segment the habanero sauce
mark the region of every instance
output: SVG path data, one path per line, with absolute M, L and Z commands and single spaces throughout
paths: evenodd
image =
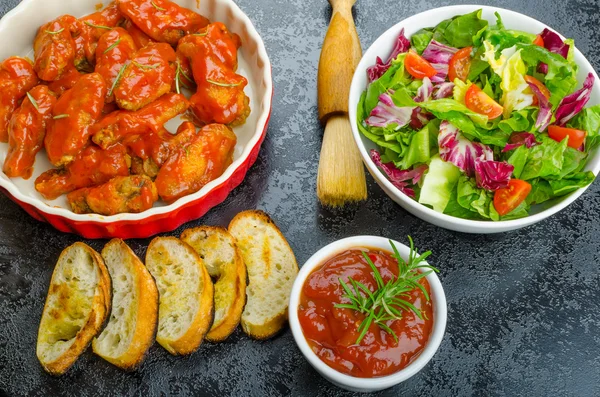
M 361 312 L 346 308 L 335 308 L 335 304 L 349 302 L 339 280 L 341 279 L 351 287 L 348 278 L 364 284 L 372 292 L 376 290 L 377 284 L 372 271 L 362 253 L 366 252 L 379 271 L 385 283 L 398 275 L 398 262 L 390 252 L 378 249 L 356 248 L 341 253 L 328 260 L 308 277 L 303 286 L 298 311 L 299 320 L 305 337 L 313 352 L 328 365 L 338 371 L 352 376 L 366 378 L 390 375 L 402 369 L 412 362 L 421 352 L 429 340 L 433 325 L 433 306 L 420 289 L 416 288 L 401 298 L 411 303 L 422 312 L 422 320 L 413 311 L 403 310 L 401 319 L 387 321 L 386 325 L 396 334 L 398 341 L 390 334 L 373 322 L 360 343 L 356 344 L 359 335 L 358 328 L 365 317 Z M 430 287 L 425 277 L 419 280 L 430 296 Z

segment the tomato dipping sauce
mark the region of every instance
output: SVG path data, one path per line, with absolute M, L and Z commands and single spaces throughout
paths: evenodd
M 299 321 L 304 335 L 313 352 L 324 362 L 335 370 L 352 376 L 366 378 L 390 375 L 406 367 L 421 353 L 428 341 L 433 327 L 433 306 L 420 289 L 416 288 L 401 297 L 411 303 L 422 312 L 422 320 L 412 310 L 403 310 L 401 319 L 388 320 L 385 324 L 396 334 L 398 341 L 390 334 L 373 322 L 359 344 L 355 344 L 360 334 L 358 328 L 366 316 L 353 309 L 334 307 L 340 303 L 350 303 L 339 280 L 340 278 L 352 289 L 349 278 L 362 283 L 372 292 L 377 289 L 377 284 L 370 266 L 363 256 L 363 250 L 379 270 L 384 283 L 398 276 L 398 263 L 391 253 L 380 249 L 357 248 L 342 252 L 327 261 L 307 278 L 302 289 L 298 311 Z M 430 296 L 430 287 L 425 277 L 418 280 Z

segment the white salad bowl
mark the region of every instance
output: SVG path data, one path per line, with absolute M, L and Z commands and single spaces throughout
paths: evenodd
M 433 305 L 433 327 L 428 341 L 422 352 L 407 366 L 403 369 L 390 375 L 380 377 L 366 378 L 355 377 L 340 372 L 327 365 L 313 352 L 304 335 L 299 321 L 298 310 L 302 288 L 308 276 L 332 257 L 349 249 L 361 247 L 380 249 L 391 252 L 390 239 L 376 236 L 354 236 L 334 242 L 322 248 L 309 258 L 303 266 L 294 282 L 289 303 L 289 323 L 296 343 L 302 353 L 308 361 L 322 376 L 335 385 L 350 391 L 365 392 L 374 392 L 392 387 L 408 379 L 420 371 L 432 358 L 441 344 L 445 331 L 447 320 L 447 306 L 445 294 L 441 283 L 435 272 L 431 272 L 426 278 L 431 288 L 431 301 Z M 406 245 L 392 240 L 403 259 L 408 260 L 410 249 Z
M 369 157 L 370 149 L 377 149 L 376 145 L 360 133 L 357 126 L 357 107 L 361 96 L 367 85 L 367 68 L 376 63 L 376 57 L 386 58 L 401 30 L 405 28 L 405 35 L 409 38 L 420 29 L 434 26 L 449 18 L 482 9 L 482 17 L 491 23 L 495 23 L 495 11 L 500 14 L 507 29 L 513 29 L 538 34 L 545 28 L 556 30 L 532 18 L 514 11 L 482 5 L 458 5 L 438 8 L 423 12 L 406 19 L 393 26 L 380 36 L 364 54 L 356 69 L 351 85 L 349 99 L 349 114 L 354 138 L 367 169 L 388 196 L 412 214 L 432 224 L 455 231 L 471 233 L 496 233 L 518 229 L 538 222 L 562 210 L 583 194 L 587 187 L 581 188 L 565 196 L 531 207 L 530 215 L 520 219 L 501 221 L 480 221 L 463 219 L 438 212 L 408 197 L 392 184 Z M 579 65 L 578 76 L 579 89 L 589 72 L 596 78 L 590 100 L 586 107 L 600 104 L 600 79 L 589 62 L 577 48 L 575 48 L 575 62 Z M 597 176 L 600 171 L 600 153 L 597 148 L 590 156 L 584 170 L 591 171 Z
M 0 190 L 36 219 L 47 222 L 59 230 L 79 234 L 87 238 L 141 238 L 172 230 L 184 223 L 201 217 L 210 209 L 225 200 L 229 193 L 242 182 L 248 170 L 255 161 L 265 136 L 270 115 L 273 91 L 271 65 L 262 40 L 251 21 L 232 0 L 171 0 L 180 5 L 199 13 L 214 21 L 223 22 L 229 30 L 240 35 L 242 46 L 238 51 L 238 73 L 247 78 L 248 82 L 245 92 L 250 99 L 251 112 L 244 124 L 233 129 L 237 137 L 232 163 L 222 174 L 196 192 L 185 196 L 168 205 L 161 201 L 155 203 L 154 207 L 140 213 L 126 213 L 109 216 L 94 214 L 76 214 L 72 212 L 64 195 L 55 200 L 46 200 L 35 190 L 34 181 L 43 172 L 51 168 L 45 152 L 41 151 L 37 156 L 32 177 L 26 180 L 19 178 L 9 178 L 0 171 Z M 14 55 L 33 57 L 32 45 L 39 26 L 65 13 L 79 17 L 95 12 L 102 5 L 106 7 L 112 0 L 24 0 L 0 20 L 0 33 L 6 38 L 0 47 L 0 61 Z M 173 133 L 185 117 L 177 117 L 165 126 Z M 0 164 L 4 162 L 8 148 L 7 143 L 0 143 Z

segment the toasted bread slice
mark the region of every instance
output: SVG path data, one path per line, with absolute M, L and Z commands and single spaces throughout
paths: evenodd
M 150 243 L 146 255 L 146 266 L 155 279 L 159 293 L 159 312 L 158 329 L 156 339 L 162 346 L 172 354 L 179 355 L 192 353 L 200 346 L 213 321 L 213 284 L 200 256 L 189 245 L 174 237 L 157 237 Z
M 247 268 L 249 281 L 247 289 L 247 302 L 241 320 L 243 330 L 250 336 L 257 339 L 267 339 L 276 334 L 283 326 L 287 319 L 288 302 L 293 283 L 298 271 L 297 263 L 293 252 L 283 235 L 267 214 L 261 211 L 244 211 L 235 216 L 229 226 L 229 231 L 234 237 Z
M 66 372 L 69 368 L 85 350 L 94 337 L 101 329 L 110 311 L 111 297 L 111 280 L 102 258 L 98 253 L 84 243 L 78 242 L 63 250 L 54 269 L 39 328 L 37 344 L 37 357 L 46 371 L 54 375 L 60 375 Z
M 147 269 L 127 244 L 120 239 L 112 239 L 104 248 L 101 253 L 112 280 L 112 310 L 108 323 L 100 335 L 93 340 L 92 346 L 95 353 L 111 363 L 125 370 L 132 370 L 141 364 L 147 351 L 154 341 L 158 318 L 158 290 L 154 281 Z
M 219 227 L 203 226 L 183 231 L 181 239 L 192 247 L 203 260 L 210 276 L 217 279 L 214 285 L 214 298 L 215 312 L 214 321 L 210 330 L 205 338 L 212 342 L 219 342 L 225 340 L 235 329 L 239 323 L 246 299 L 246 290 L 247 278 L 245 265 L 232 237 L 226 229 Z

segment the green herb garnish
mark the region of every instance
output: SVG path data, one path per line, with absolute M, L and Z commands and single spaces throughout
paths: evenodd
M 32 104 L 37 111 L 39 112 L 39 107 L 36 100 L 34 98 L 28 91 L 27 94 L 26 94 Z
M 180 93 L 180 86 L 181 84 L 184 88 L 191 89 L 188 85 L 181 81 L 181 76 L 183 75 L 188 81 L 193 82 L 190 78 L 183 70 L 179 62 L 177 62 L 176 77 L 175 75 L 176 90 L 179 95 Z
M 242 82 L 234 83 L 224 83 L 216 81 L 209 79 L 207 79 L 207 83 L 208 82 L 215 85 L 223 87 L 235 87 L 240 85 L 241 83 Z
M 64 28 L 62 28 L 56 31 L 53 31 L 45 30 L 45 34 L 46 33 L 53 35 L 61 33 L 63 30 L 64 32 Z
M 107 95 L 109 97 L 111 97 L 115 88 L 117 84 L 121 78 L 123 73 L 127 66 L 127 63 L 122 66 L 117 75 Z
M 70 116 L 67 114 L 60 114 L 53 117 L 54 120 L 59 119 L 67 118 Z
M 151 65 L 144 65 L 139 63 L 135 61 L 132 61 L 133 64 L 138 67 L 144 69 L 154 69 L 160 66 L 160 63 L 158 63 Z
M 114 29 L 113 28 L 108 26 L 101 25 L 97 25 L 90 23 L 92 22 L 85 21 L 84 23 L 89 26 L 95 28 L 110 30 Z
M 166 9 L 158 6 L 153 2 L 155 1 L 151 1 L 152 6 L 158 10 L 159 11 L 166 11 Z
M 351 302 L 336 304 L 336 308 L 345 308 L 357 311 L 365 315 L 365 319 L 361 323 L 358 329 L 359 333 L 356 344 L 359 344 L 366 334 L 372 323 L 376 324 L 382 329 L 387 332 L 398 342 L 398 337 L 391 328 L 387 325 L 387 321 L 401 319 L 403 311 L 413 311 L 418 318 L 423 319 L 421 311 L 403 297 L 408 296 L 415 288 L 419 288 L 429 302 L 429 295 L 422 284 L 418 281 L 433 272 L 438 272 L 438 269 L 427 264 L 424 260 L 431 254 L 430 250 L 417 257 L 412 238 L 409 235 L 410 249 L 408 261 L 404 261 L 392 241 L 390 240 L 394 255 L 398 262 L 398 276 L 384 283 L 379 270 L 364 251 L 363 256 L 371 268 L 377 284 L 376 290 L 372 291 L 365 285 L 351 278 L 347 278 L 350 285 L 339 278 L 340 283 L 345 292 L 343 297 Z M 419 271 L 419 269 L 428 269 L 428 271 Z
M 206 31 L 204 32 L 191 34 L 193 35 L 203 37 L 207 35 L 208 31 Z
M 121 41 L 120 37 L 118 40 L 106 49 L 103 53 L 104 54 L 105 54 L 109 51 L 115 48 Z

